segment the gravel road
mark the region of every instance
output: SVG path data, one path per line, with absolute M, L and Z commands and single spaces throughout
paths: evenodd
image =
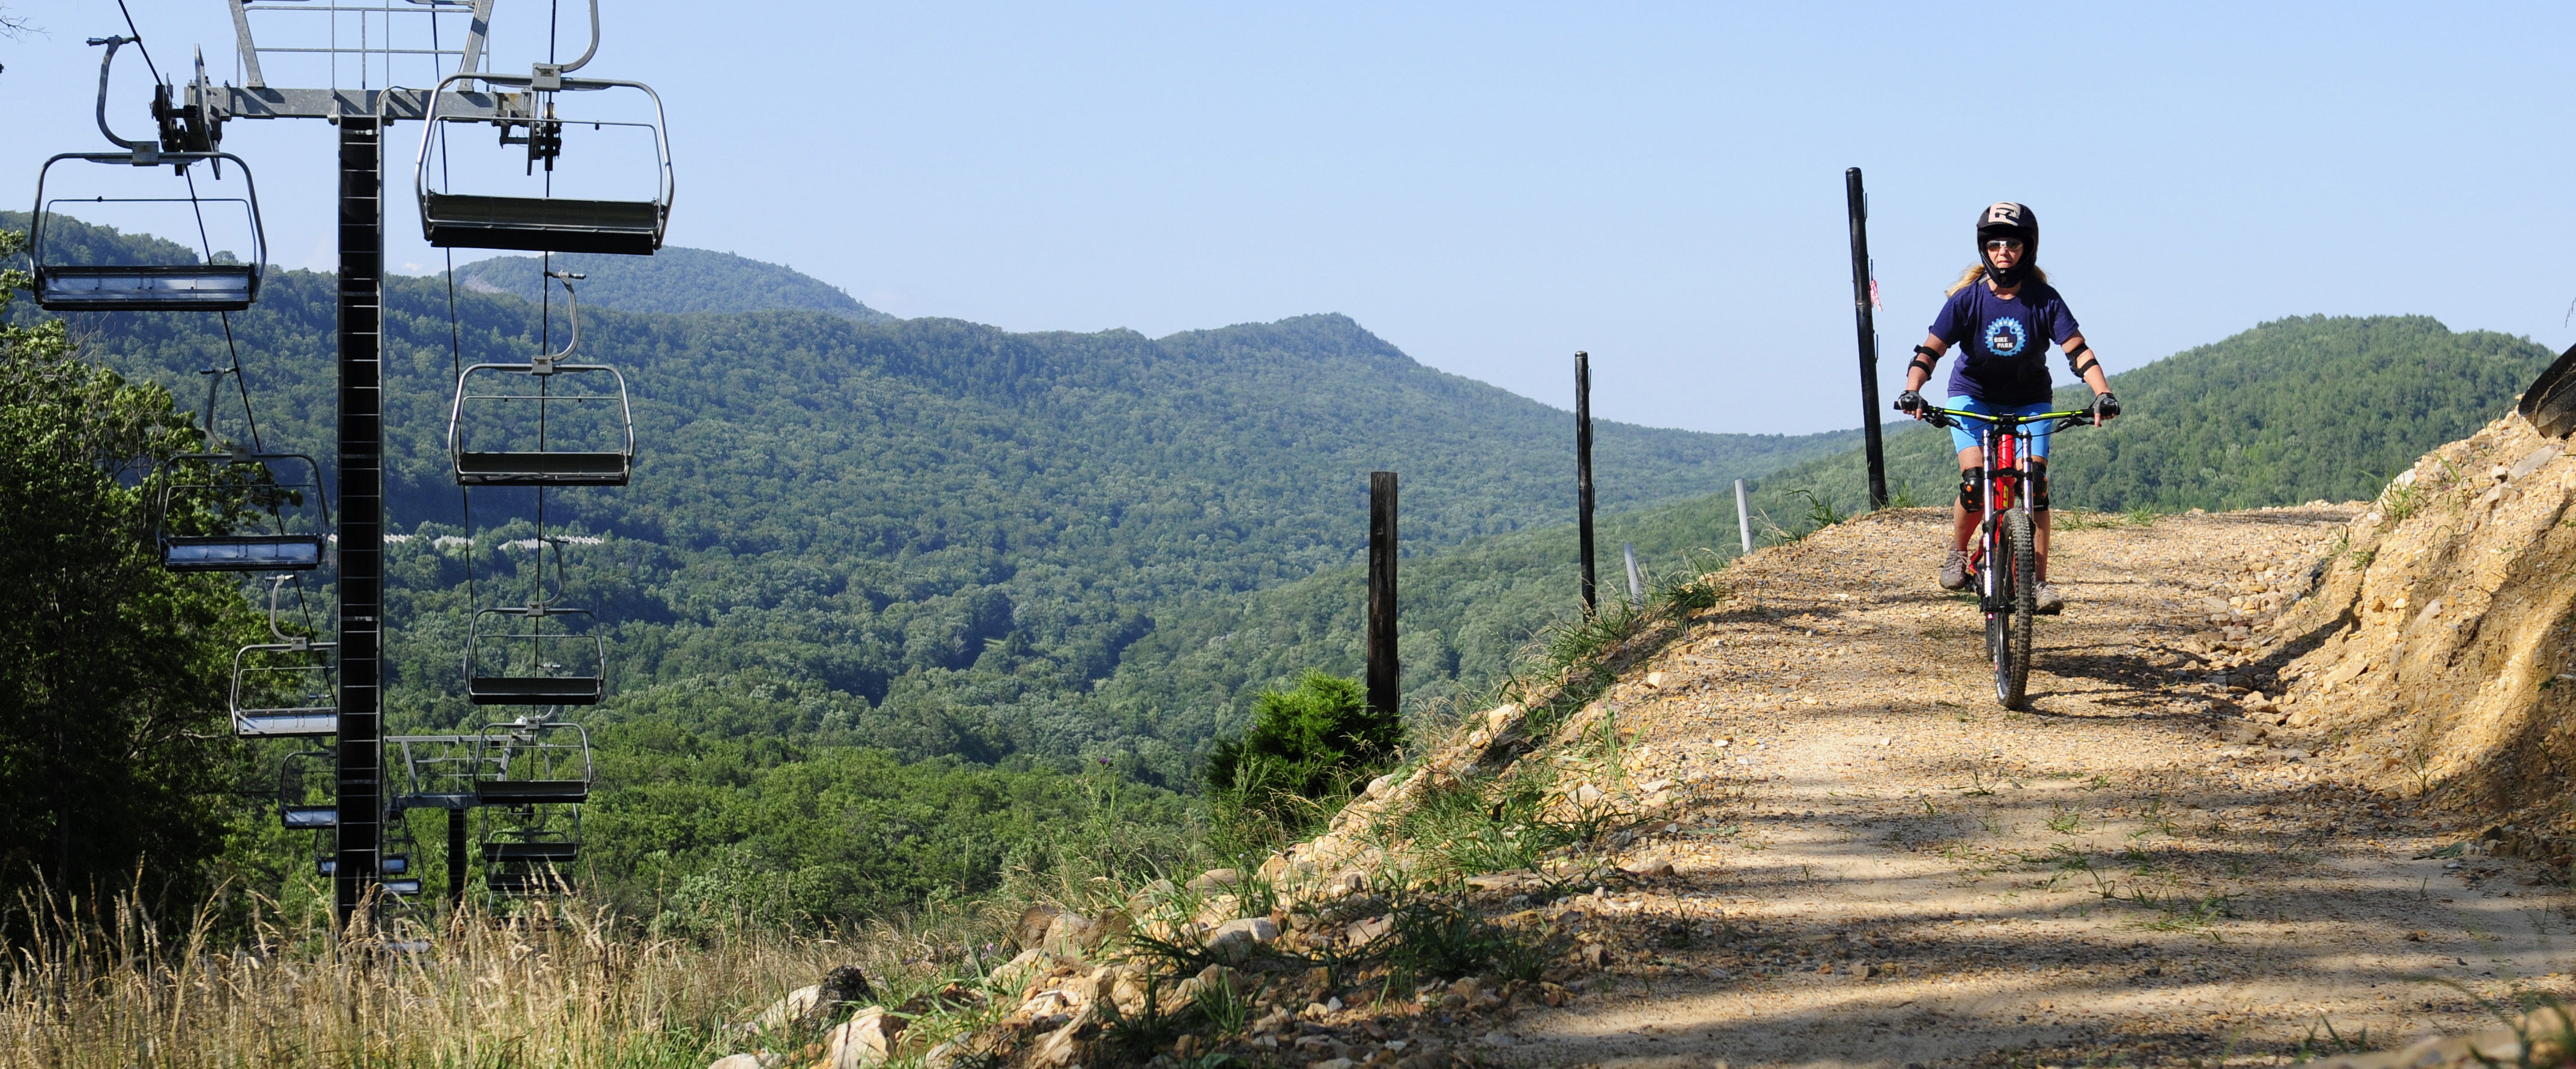
M 2373 1048 L 2489 1023 L 2475 1002 L 2540 989 L 2568 995 L 2567 896 L 2531 864 L 2483 856 L 2470 834 L 2399 798 L 2350 785 L 2335 741 L 2249 721 L 2284 654 L 2261 615 L 2305 589 L 2307 570 L 2354 508 L 2322 506 L 2157 518 L 2143 527 L 2112 517 L 2058 532 L 2052 572 L 2071 602 L 2063 616 L 2040 620 L 2027 712 L 1995 704 L 1975 604 L 1933 584 L 1947 517 L 1932 510 L 1884 511 L 1748 557 L 1723 573 L 1735 596 L 1610 693 L 1634 778 L 1672 777 L 1693 785 L 1702 804 L 1629 849 L 1631 861 L 1670 860 L 1676 873 L 1551 907 L 1612 938 L 1616 964 L 1600 989 L 1559 1009 L 1526 1013 L 1480 1042 L 1486 1062 L 1560 1066 L 2262 1064 L 2364 1037 Z

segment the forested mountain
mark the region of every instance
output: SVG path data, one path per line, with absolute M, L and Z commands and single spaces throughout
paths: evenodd
M 2083 428 L 2058 436 L 2052 451 L 2053 499 L 2063 507 L 2105 510 L 2229 509 L 2372 497 L 2391 475 L 2430 448 L 2468 435 L 2503 411 L 2553 355 L 2526 340 L 2488 332 L 2453 333 L 2428 317 L 2318 318 L 2284 319 L 2117 375 L 2111 382 L 2129 414 L 2102 429 Z M 1363 568 L 1353 564 L 1240 598 L 1202 600 L 1184 611 L 1162 613 L 1155 631 L 1130 649 L 1100 695 L 1115 708 L 1150 708 L 1181 694 L 1282 685 L 1310 665 L 1355 674 L 1361 666 Z M 1483 539 L 1404 563 L 1402 653 L 1409 701 L 1480 695 L 1504 676 L 1535 622 L 1570 613 L 1578 603 L 1574 530 L 1561 525 Z M 1649 573 L 1710 566 L 1735 555 L 1736 519 L 1732 494 L 1722 492 L 1602 517 L 1597 536 L 1603 599 L 1625 596 L 1619 545 L 1632 541 Z M 1819 503 L 1847 515 L 1864 505 L 1864 459 L 1857 448 L 1783 469 L 1755 481 L 1756 533 L 1765 542 L 1812 528 Z M 1944 505 L 1955 496 L 1955 464 L 1946 431 L 1900 424 L 1887 429 L 1888 468 L 1902 503 Z M 2067 409 L 2089 403 L 2090 391 L 2074 386 L 2059 396 Z
M 631 387 L 641 457 L 632 487 L 549 492 L 545 529 L 585 538 L 564 551 L 565 597 L 610 621 L 613 697 L 582 715 L 602 748 L 585 877 L 637 909 L 672 895 L 756 896 L 813 916 L 849 918 L 990 882 L 1048 820 L 1124 821 L 1104 841 L 1177 825 L 1195 753 L 1243 720 L 1250 694 L 1311 669 L 1357 671 L 1367 470 L 1402 473 L 1406 543 L 1402 645 L 1409 706 L 1483 695 L 1534 631 L 1575 605 L 1568 413 L 1417 364 L 1343 316 L 1322 315 L 1151 338 L 1130 332 L 1017 334 L 953 320 L 869 318 L 838 307 L 731 310 L 785 270 L 706 253 L 665 275 L 617 273 L 638 261 L 589 263 L 579 356 L 620 367 Z M 2060 439 L 2057 500 L 2086 508 L 2233 507 L 2372 493 L 2383 473 L 2499 411 L 2550 355 L 2525 341 L 2409 318 L 2284 320 L 2116 377 L 2130 417 Z M 463 703 L 457 663 L 471 609 L 532 596 L 538 511 L 531 491 L 477 491 L 468 517 L 445 452 L 455 368 L 564 345 L 563 309 L 430 278 L 394 279 L 387 294 L 390 711 L 396 731 L 472 726 L 489 716 Z M 1623 594 L 1616 547 L 1631 540 L 1653 572 L 1732 555 L 1731 478 L 1754 477 L 1766 529 L 1805 527 L 1810 493 L 1851 512 L 1861 495 L 1856 431 L 1801 437 L 1709 435 L 1605 423 L 1596 428 L 1604 597 Z M 267 446 L 330 454 L 332 281 L 311 272 L 275 272 L 258 308 L 230 319 Z M 189 410 L 233 350 L 214 316 L 79 315 L 71 332 L 97 360 L 171 388 Z M 1945 438 L 1910 426 L 1889 436 L 1894 480 L 1922 504 L 1946 502 L 1955 483 Z M 486 277 L 535 291 L 525 260 L 488 262 Z M 68 227 L 75 247 L 103 250 L 144 239 Z M 237 401 L 217 406 L 223 436 L 248 437 Z
M 721 736 L 783 733 L 890 747 L 907 756 L 1100 755 L 1157 782 L 1184 783 L 1187 759 L 1238 695 L 1208 691 L 1112 705 L 1093 692 L 1169 606 L 1255 591 L 1356 559 L 1365 540 L 1365 471 L 1402 472 L 1408 549 L 1419 553 L 1481 535 L 1564 522 L 1573 511 L 1568 413 L 1420 365 L 1342 316 L 1325 315 L 1149 339 L 1132 332 L 1016 334 L 947 319 L 865 322 L 809 311 L 668 315 L 585 308 L 579 355 L 620 367 L 631 387 L 641 456 L 632 487 L 549 493 L 548 528 L 603 540 L 567 549 L 568 598 L 613 622 L 614 698 L 589 717 L 598 724 L 652 716 Z M 394 279 L 387 294 L 388 503 L 395 545 L 391 708 L 403 726 L 440 729 L 469 721 L 455 665 L 469 607 L 526 600 L 532 554 L 506 544 L 535 534 L 531 491 L 476 491 L 471 551 L 443 443 L 457 364 L 517 359 L 566 337 L 562 313 L 510 296 L 457 291 L 453 324 L 443 279 Z M 333 307 L 326 275 L 274 272 L 258 308 L 231 318 L 267 443 L 328 454 Z M 1602 501 L 1612 509 L 1689 495 L 1852 442 L 1852 433 L 1800 437 L 1714 435 L 1600 423 L 1595 447 Z M 229 359 L 213 316 L 81 315 L 73 328 L 110 365 L 199 396 L 199 369 Z M 242 432 L 230 399 L 217 416 L 229 437 Z
M 2111 511 L 2221 509 L 2372 497 L 2392 475 L 2435 446 L 2467 436 L 2503 412 L 2555 354 L 2526 339 L 2485 331 L 2455 332 L 2425 316 L 2307 317 L 2276 320 L 2218 342 L 2119 372 L 2111 380 L 2127 414 L 2104 428 L 2081 428 L 2056 436 L 2051 453 L 2052 500 L 2061 507 Z M 1864 457 L 1854 449 L 1784 469 L 1763 478 L 1756 502 L 1782 526 L 1794 528 L 1810 507 L 1796 492 L 1812 491 L 1844 513 L 1864 505 Z M 1956 464 L 1947 431 L 1906 424 L 1885 439 L 1890 489 L 1925 505 L 1956 498 Z M 2074 385 L 2057 393 L 2061 408 L 2088 405 L 2090 391 Z M 1934 383 L 1947 383 L 1946 362 Z
M 553 269 L 586 275 L 578 292 L 584 306 L 665 313 L 734 312 L 797 309 L 825 312 L 862 322 L 888 321 L 896 318 L 858 302 L 841 289 L 784 266 L 765 263 L 729 253 L 670 246 L 651 257 L 592 254 L 554 254 Z M 461 288 L 478 293 L 514 295 L 537 301 L 541 257 L 501 256 L 456 265 L 456 281 Z

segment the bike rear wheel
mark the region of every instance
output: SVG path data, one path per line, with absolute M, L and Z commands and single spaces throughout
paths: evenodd
M 1999 702 L 2008 709 L 2019 709 L 2025 702 L 2037 605 L 2037 560 L 2032 517 L 2026 509 L 2016 507 L 2002 514 L 2002 551 L 1996 591 L 1999 610 L 1988 615 L 1988 644 L 1995 668 L 1995 684 Z

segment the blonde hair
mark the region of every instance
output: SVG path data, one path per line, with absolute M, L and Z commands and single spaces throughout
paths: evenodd
M 1983 263 L 1967 267 L 1961 274 L 1956 282 L 1945 291 L 1945 297 L 1952 296 L 1985 277 L 1987 270 Z M 2030 269 L 2031 276 L 2044 285 L 2049 282 L 2044 270 L 2034 265 Z

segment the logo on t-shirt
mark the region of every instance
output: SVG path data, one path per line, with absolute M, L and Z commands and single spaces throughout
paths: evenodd
M 1993 355 L 2009 357 L 2017 354 L 2025 345 L 2027 336 L 2023 324 L 2016 318 L 1996 318 L 1987 323 L 1983 337 L 1985 346 Z

